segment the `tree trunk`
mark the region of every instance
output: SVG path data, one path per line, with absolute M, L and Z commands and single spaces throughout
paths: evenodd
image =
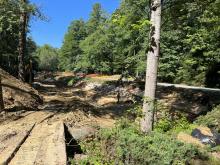
M 24 8 L 23 8 L 20 15 L 20 24 L 19 37 L 18 54 L 19 52 L 18 57 L 18 78 L 23 81 L 25 81 L 24 59 L 26 50 L 26 36 L 27 20 L 27 13 Z M 26 0 L 20 0 L 21 4 L 26 4 Z
M 0 112 L 4 111 L 4 107 L 3 94 L 2 83 L 2 79 L 0 74 Z
M 152 131 L 153 127 L 154 120 L 155 100 L 156 86 L 157 80 L 158 62 L 159 58 L 160 42 L 160 38 L 161 18 L 161 0 L 152 0 L 151 5 L 151 24 L 150 39 L 149 52 L 148 50 L 147 63 L 146 73 L 145 90 L 144 96 L 143 111 L 143 117 L 141 121 L 141 130 L 146 133 Z
M 29 84 L 32 84 L 33 82 L 33 65 L 32 60 L 31 58 L 29 64 L 30 62 L 29 66 L 30 64 L 29 73 Z

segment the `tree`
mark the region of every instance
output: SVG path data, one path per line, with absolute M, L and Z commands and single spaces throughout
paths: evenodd
M 37 59 L 39 67 L 40 70 L 49 71 L 56 71 L 58 70 L 59 60 L 58 50 L 47 44 L 41 47 L 38 47 L 35 53 L 34 54 L 34 55 Z
M 42 20 L 47 18 L 40 12 L 38 7 L 34 4 L 30 4 L 29 1 L 24 2 L 20 0 L 0 0 L 0 67 L 2 68 L 11 74 L 15 76 L 18 76 L 18 69 L 21 63 L 18 62 L 18 58 L 20 62 L 21 61 L 23 60 L 23 72 L 25 75 L 25 68 L 29 63 L 31 55 L 32 52 L 35 51 L 35 43 L 27 38 L 27 40 L 26 37 L 26 35 L 29 31 L 29 27 L 30 27 L 28 23 L 32 16 L 34 16 Z M 26 40 L 26 44 L 21 44 L 24 39 L 26 39 Z M 22 18 L 24 13 L 26 14 L 26 18 Z M 23 23 L 27 24 L 24 30 L 24 25 Z M 21 31 L 25 32 L 25 34 L 23 33 L 25 37 L 23 36 Z M 24 50 L 23 51 L 23 46 L 27 48 Z M 20 42 L 21 40 L 20 45 L 19 44 L 19 40 Z M 24 19 L 26 19 L 25 23 Z M 24 55 L 22 52 L 24 51 Z M 25 76 L 24 74 L 22 77 Z M 21 37 L 23 38 L 22 40 Z
M 152 0 L 151 5 L 151 17 L 150 21 L 151 21 L 150 41 L 147 59 L 146 77 L 145 84 L 144 102 L 143 105 L 143 117 L 141 121 L 141 128 L 143 132 L 150 132 L 153 128 L 154 115 L 155 103 L 155 97 L 156 89 L 157 77 L 158 63 L 159 57 L 160 43 L 160 39 L 161 19 L 161 9 L 162 7 L 161 0 Z
M 27 44 L 26 51 L 26 55 L 24 59 L 25 65 L 25 81 L 30 83 L 28 84 L 31 84 L 33 82 L 34 78 L 34 74 L 33 70 L 37 70 L 38 68 L 38 63 L 36 57 L 34 57 L 34 53 L 35 53 L 37 49 L 37 45 L 36 44 L 32 39 L 33 38 L 27 37 Z
M 25 76 L 24 61 L 26 49 L 26 43 L 27 27 L 28 23 L 27 12 L 26 8 L 27 2 L 26 0 L 20 0 L 21 5 L 20 22 L 19 36 L 18 53 L 18 64 L 19 62 L 18 69 L 18 78 L 23 81 L 25 81 Z
M 90 17 L 87 23 L 87 32 L 89 35 L 95 32 L 98 28 L 106 19 L 104 15 L 104 13 L 102 9 L 101 4 L 97 3 L 93 5 L 93 9 L 90 15 Z
M 121 74 L 125 72 L 131 76 L 144 77 L 146 69 L 145 60 L 146 62 L 146 53 L 149 49 L 148 44 L 150 42 L 148 37 L 146 37 L 150 30 L 149 22 L 150 8 L 149 0 L 123 0 L 117 10 L 113 13 L 111 17 L 105 17 L 100 4 L 94 5 L 93 10 L 88 21 L 80 30 L 68 30 L 64 40 L 60 57 L 61 61 L 60 65 L 63 70 L 86 71 L 110 74 Z M 158 77 L 158 81 L 162 82 L 177 83 L 183 83 L 191 85 L 205 85 L 211 87 L 220 87 L 219 78 L 220 80 L 220 59 L 219 46 L 220 42 L 219 38 L 220 30 L 219 26 L 220 14 L 219 10 L 220 4 L 220 0 L 163 0 L 163 13 L 161 31 L 160 59 Z M 77 35 L 81 36 L 82 31 L 87 34 L 79 40 L 74 39 Z
M 76 20 L 72 22 L 68 29 L 68 31 L 65 35 L 63 44 L 60 51 L 60 68 L 63 70 L 73 70 L 76 68 L 76 64 L 82 53 L 82 51 L 79 46 L 80 42 L 80 41 L 84 40 L 87 35 L 86 32 L 86 26 L 84 21 L 82 20 Z
M 114 70 L 113 62 L 113 58 L 114 50 L 113 52 L 114 42 L 114 34 L 112 34 L 110 30 L 103 27 L 99 27 L 94 33 L 90 35 L 84 40 L 80 43 L 80 47 L 83 52 L 81 59 L 78 60 L 77 67 L 81 70 L 82 70 L 86 72 L 95 72 L 108 74 L 109 73 L 113 74 L 113 68 Z
M 16 0 L 1 0 L 0 3 L 0 65 L 3 69 L 16 76 L 17 76 L 17 52 L 19 24 L 19 6 Z

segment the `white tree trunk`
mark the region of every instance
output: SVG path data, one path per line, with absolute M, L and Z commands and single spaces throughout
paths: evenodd
M 141 130 L 146 133 L 152 131 L 153 127 L 154 119 L 155 100 L 156 86 L 157 80 L 158 62 L 159 58 L 160 42 L 160 38 L 161 18 L 161 0 L 152 0 L 151 5 L 151 23 L 150 40 L 149 49 L 147 59 L 146 77 L 145 86 L 144 100 L 143 107 L 143 117 L 141 121 Z

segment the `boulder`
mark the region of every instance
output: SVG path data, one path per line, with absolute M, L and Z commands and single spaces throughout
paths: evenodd
M 199 126 L 192 131 L 191 135 L 181 132 L 178 134 L 177 139 L 183 142 L 189 143 L 197 145 L 201 147 L 204 147 L 206 145 L 210 145 L 211 147 L 215 147 L 219 145 L 220 145 L 220 134 L 211 129 L 207 127 Z

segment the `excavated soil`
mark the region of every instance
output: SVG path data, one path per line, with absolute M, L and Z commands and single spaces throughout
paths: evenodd
M 4 70 L 0 69 L 0 74 L 2 78 L 3 93 L 3 97 L 5 108 L 7 112 L 16 112 L 23 113 L 22 110 L 28 111 L 35 110 L 36 110 L 38 106 L 42 103 L 42 98 L 37 90 L 36 90 L 28 84 L 26 83 L 24 83 L 12 76 L 6 72 Z M 0 122 L 2 121 L 3 113 L 0 112 Z M 12 113 L 8 114 L 12 116 L 9 117 L 12 118 L 14 117 L 14 113 Z

